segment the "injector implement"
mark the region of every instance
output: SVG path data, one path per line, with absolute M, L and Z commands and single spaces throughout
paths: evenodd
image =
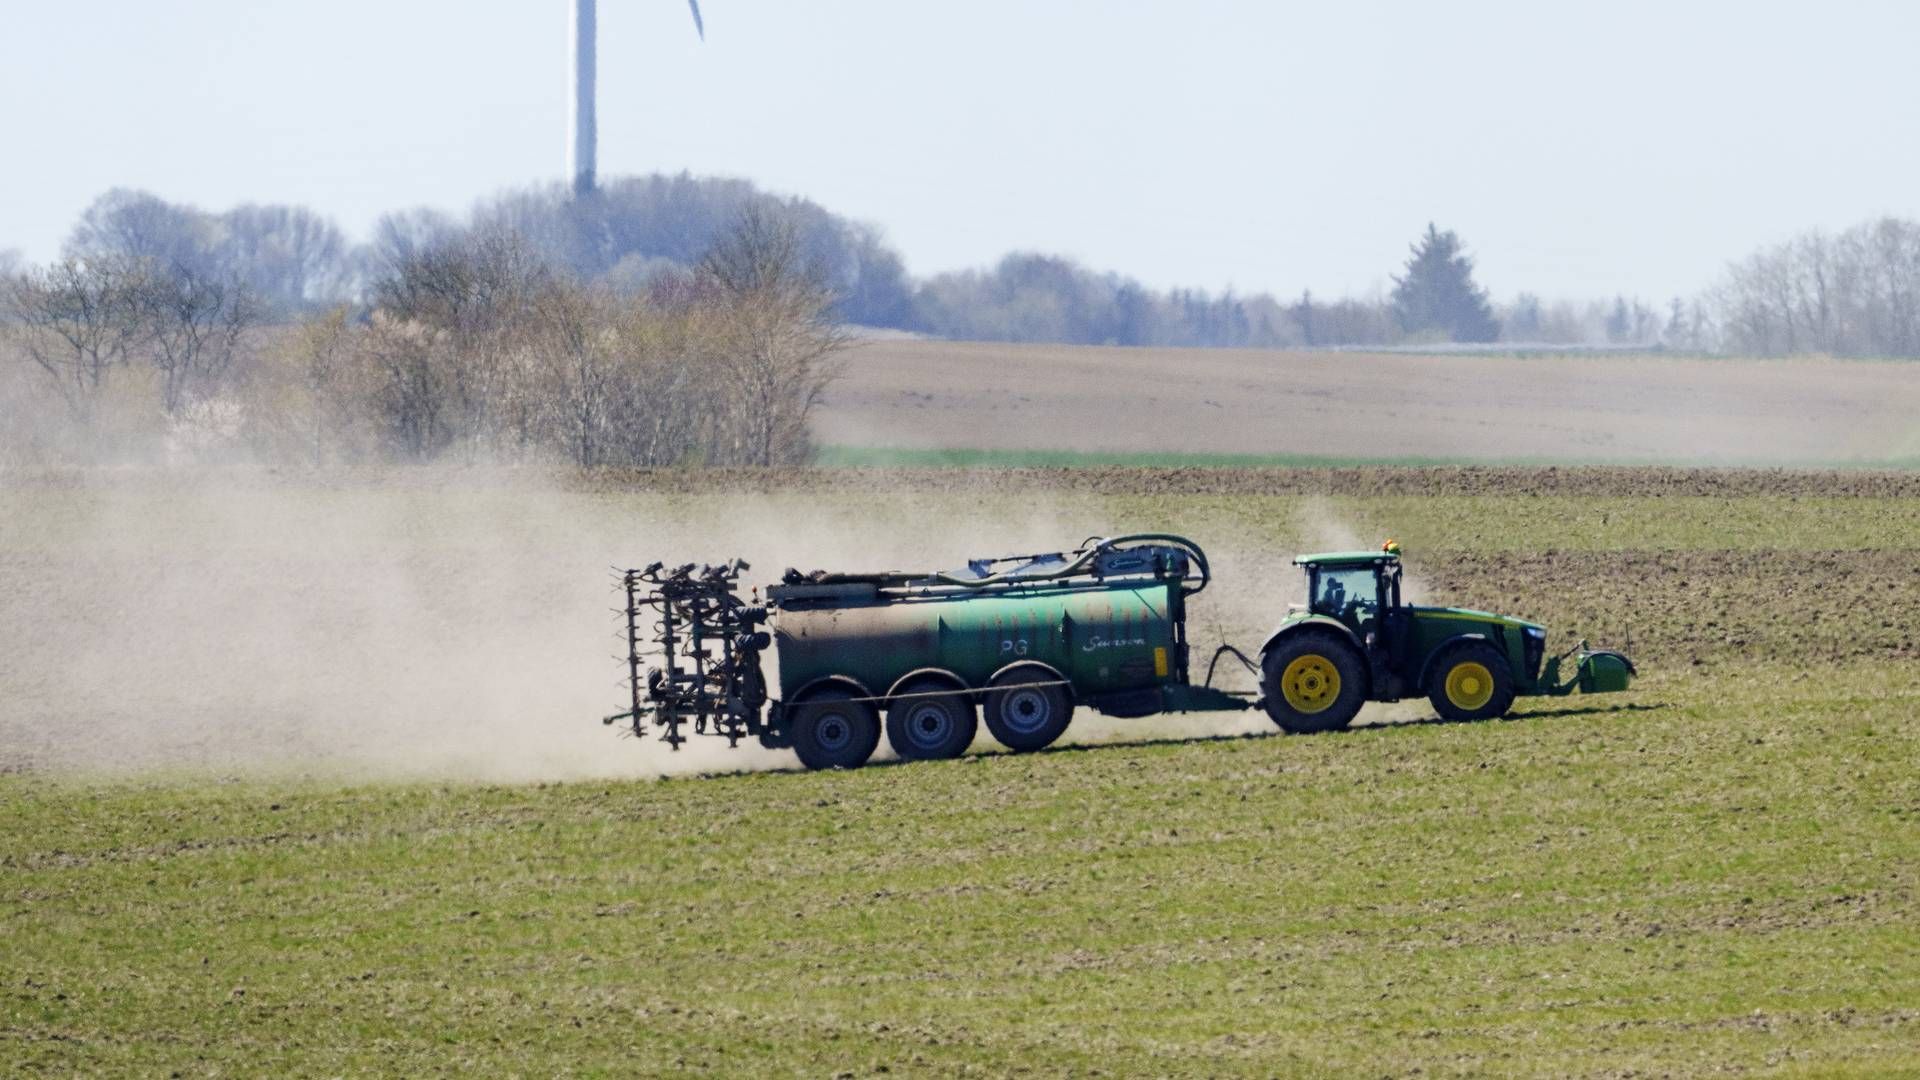
M 1193 541 L 1167 533 L 1089 539 L 1070 551 L 978 559 L 951 571 L 852 573 L 787 571 L 761 605 L 739 597 L 742 562 L 668 569 L 659 563 L 622 573 L 630 709 L 605 719 L 678 747 L 691 732 L 793 749 L 807 768 L 856 768 L 873 755 L 883 731 L 895 753 L 908 760 L 955 758 L 973 743 L 982 720 L 993 738 L 1013 751 L 1036 751 L 1059 738 L 1080 706 L 1115 717 L 1264 708 L 1290 733 L 1346 727 L 1363 703 L 1426 693 L 1444 717 L 1467 719 L 1504 714 L 1516 695 L 1624 690 L 1634 669 L 1624 656 L 1581 648 L 1565 680 L 1560 671 L 1572 653 L 1543 662 L 1545 629 L 1481 612 L 1401 604 L 1398 550 L 1304 556 L 1309 603 L 1295 607 L 1266 641 L 1258 664 L 1227 645 L 1214 652 L 1202 683 L 1192 682 L 1186 607 L 1212 580 L 1207 557 Z M 1228 654 L 1259 676 L 1259 695 L 1213 688 L 1214 668 Z M 770 696 L 762 660 L 775 661 L 779 696 Z

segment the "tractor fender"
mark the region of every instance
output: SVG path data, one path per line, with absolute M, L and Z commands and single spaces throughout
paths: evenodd
M 986 684 L 990 687 L 994 680 L 1009 672 L 1017 669 L 1030 668 L 1046 676 L 1046 678 L 1063 684 L 1061 688 L 1070 706 L 1077 702 L 1077 690 L 1070 680 L 1056 668 L 1043 662 L 1023 658 L 1008 664 L 996 671 Z
M 1444 640 L 1430 652 L 1423 662 L 1416 680 L 1413 685 L 1417 688 L 1424 688 L 1435 660 L 1448 650 L 1458 644 L 1473 641 L 1489 643 L 1498 651 L 1500 646 L 1484 633 L 1464 633 Z
M 902 692 L 903 688 L 914 680 L 927 679 L 947 684 L 970 698 L 973 696 L 972 691 L 958 675 L 949 670 L 931 667 L 912 670 L 895 680 L 885 696 L 889 699 Z
M 1631 659 L 1619 651 L 1607 649 L 1589 649 L 1585 651 L 1587 656 L 1607 656 L 1616 659 L 1622 663 L 1630 676 L 1637 676 L 1637 669 Z
M 788 708 L 801 703 L 814 691 L 830 686 L 836 686 L 850 691 L 857 698 L 873 699 L 875 696 L 866 685 L 849 676 L 835 674 L 819 677 L 803 685 L 787 698 Z
M 1263 657 L 1285 638 L 1309 629 L 1326 629 L 1334 631 L 1364 656 L 1364 646 L 1355 633 L 1343 623 L 1330 617 L 1314 615 L 1284 624 L 1271 633 L 1259 650 Z

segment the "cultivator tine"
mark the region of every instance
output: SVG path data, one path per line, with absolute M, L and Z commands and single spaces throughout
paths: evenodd
M 767 698 L 758 655 L 767 639 L 757 628 L 766 618 L 765 610 L 743 604 L 736 592 L 739 573 L 749 567 L 742 559 L 716 565 L 686 564 L 669 570 L 659 561 L 640 569 L 619 571 L 626 606 L 615 611 L 624 621 L 631 710 L 607 719 L 609 723 L 628 718 L 632 735 L 644 738 L 650 725 L 657 738 L 676 750 L 689 737 L 683 726 L 691 723 L 694 734 L 720 734 L 736 745 L 741 737 L 762 731 L 760 712 Z M 658 666 L 643 666 L 643 657 L 658 660 Z

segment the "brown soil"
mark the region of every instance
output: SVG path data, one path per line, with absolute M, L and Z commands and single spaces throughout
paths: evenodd
M 1324 457 L 1734 464 L 1885 460 L 1920 456 L 1920 380 L 1912 364 L 1818 360 L 1747 361 L 1630 357 L 1504 358 L 1280 351 L 1050 346 L 922 341 L 874 341 L 853 351 L 818 416 L 817 432 L 823 443 L 883 447 L 1312 455 Z
M 1713 660 L 1763 660 L 1785 664 L 1812 664 L 1857 658 L 1920 659 L 1920 631 L 1912 621 L 1916 582 L 1920 582 L 1920 551 L 1697 551 L 1553 553 L 1423 552 L 1418 565 L 1433 601 L 1527 613 L 1550 627 L 1557 647 L 1566 648 L 1581 638 L 1630 651 L 1643 661 L 1671 668 Z
M 189 477 L 163 471 L 63 469 L 0 469 L 0 482 L 10 487 L 91 487 L 106 481 L 142 486 L 182 482 L 211 474 L 230 490 L 271 489 L 290 482 L 321 489 L 439 490 L 451 483 L 469 489 L 535 489 L 604 493 L 637 492 L 698 495 L 720 493 L 765 494 L 902 491 L 932 495 L 1029 490 L 1065 495 L 1327 496 L 1452 496 L 1675 497 L 1920 498 L 1920 471 L 1888 469 L 1805 469 L 1738 467 L 1460 465 L 1456 466 L 1370 466 L 1341 468 L 1243 467 L 849 468 L 606 468 L 587 471 L 525 467 L 379 469 L 314 473 L 302 470 L 233 468 Z
M 1088 495 L 1153 495 L 1284 496 L 1288 495 L 1431 496 L 1533 495 L 1581 497 L 1750 496 L 1920 498 L 1920 471 L 1806 470 L 1744 468 L 1698 469 L 1652 466 L 1462 466 L 1398 467 L 1327 468 L 1132 468 L 1128 467 L 979 469 L 604 469 L 569 481 L 592 490 L 695 493 L 729 492 L 760 493 L 901 490 L 923 493 L 1002 491 L 1013 488 Z

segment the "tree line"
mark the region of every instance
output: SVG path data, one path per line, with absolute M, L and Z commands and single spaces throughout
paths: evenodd
M 879 326 L 904 324 L 911 292 L 903 264 L 874 228 L 836 216 L 809 200 L 770 196 L 746 181 L 681 175 L 615 179 L 580 197 L 559 183 L 507 192 L 478 203 L 464 219 L 428 207 L 389 213 L 378 219 L 367 243 L 352 244 L 334 222 L 302 206 L 248 204 L 217 214 L 130 189 L 112 189 L 86 207 L 63 246 L 62 257 L 71 260 L 127 259 L 231 281 L 246 287 L 272 317 L 284 318 L 370 298 L 377 284 L 423 251 L 441 249 L 478 237 L 509 235 L 550 269 L 624 293 L 642 292 L 657 278 L 691 271 L 746 213 L 778 217 L 792 234 L 807 267 L 833 296 L 832 311 L 845 322 Z
M 1841 356 L 1920 357 L 1920 223 L 1890 218 L 1863 223 L 1834 236 L 1816 230 L 1758 252 L 1733 265 L 1712 291 L 1712 306 L 1720 312 L 1727 349 L 1758 356 L 1818 353 Z
M 804 223 L 751 204 L 688 267 L 650 276 L 641 289 L 621 289 L 571 273 L 510 228 L 486 224 L 390 250 L 364 282 L 365 301 L 275 315 L 277 297 L 215 261 L 108 249 L 13 273 L 0 286 L 0 342 L 17 362 L 0 366 L 0 457 L 23 461 L 145 460 L 157 453 L 316 463 L 384 461 L 565 461 L 580 465 L 792 464 L 811 458 L 806 423 L 847 342 L 832 311 L 834 291 L 808 257 Z
M 1892 218 L 1866 223 L 1833 237 L 1813 232 L 1738 261 L 1703 295 L 1654 303 L 1635 296 L 1552 302 L 1526 292 L 1496 303 L 1474 282 L 1472 261 L 1457 234 L 1432 225 L 1416 238 L 1388 293 L 1328 300 L 1306 292 L 1295 298 L 1178 288 L 1161 290 L 1057 256 L 1014 252 L 990 267 L 913 279 L 877 229 L 834 214 L 809 200 L 771 196 L 747 181 L 682 175 L 617 178 L 581 198 L 557 183 L 506 192 L 479 204 L 464 219 L 426 209 L 387 214 L 364 245 L 351 243 L 331 221 L 301 206 L 247 205 L 213 214 L 129 189 L 107 192 L 82 213 L 62 254 L 86 262 L 117 259 L 178 268 L 201 281 L 241 286 L 267 319 L 284 321 L 340 303 L 366 303 L 376 284 L 418 253 L 475 237 L 512 235 L 550 269 L 621 295 L 643 295 L 656 283 L 690 271 L 748 208 L 787 221 L 806 266 L 831 296 L 830 311 L 839 322 L 960 339 L 1126 345 L 1265 347 L 1417 345 L 1445 342 L 1637 347 L 1764 354 L 1920 355 L 1919 224 Z M 19 266 L 0 252 L 0 276 L 18 273 Z

